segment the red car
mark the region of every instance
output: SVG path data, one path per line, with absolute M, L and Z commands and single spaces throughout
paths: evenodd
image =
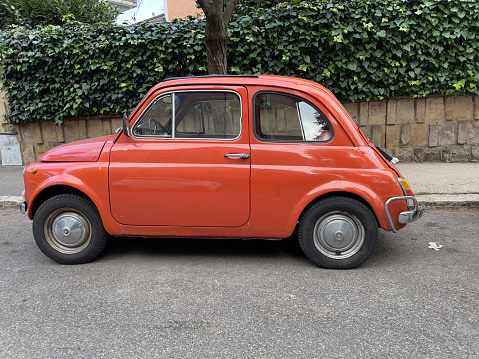
M 39 162 L 28 165 L 24 171 L 25 199 L 21 209 L 33 222 L 34 238 L 40 249 L 53 260 L 66 264 L 84 263 L 93 259 L 103 250 L 109 236 L 243 238 L 283 239 L 297 232 L 302 249 L 313 263 L 323 268 L 354 268 L 367 259 L 372 252 L 378 237 L 378 227 L 394 232 L 420 217 L 424 209 L 416 200 L 407 182 L 395 167 L 391 157 L 367 140 L 337 99 L 327 89 L 316 83 L 300 79 L 275 76 L 253 75 L 249 76 L 210 76 L 168 79 L 152 88 L 115 135 L 85 140 L 60 146 L 45 153 Z

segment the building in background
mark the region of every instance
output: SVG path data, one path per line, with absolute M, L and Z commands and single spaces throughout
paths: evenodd
M 135 23 L 136 25 L 141 24 L 155 22 L 165 22 L 166 20 L 165 14 L 164 13 L 162 14 L 153 16 L 149 18 L 139 21 Z
M 111 4 L 117 6 L 119 11 L 122 13 L 126 11 L 136 7 L 137 5 L 137 0 L 106 0 L 106 2 Z
M 167 22 L 177 18 L 184 18 L 190 15 L 203 14 L 202 10 L 196 6 L 196 0 L 164 0 L 164 9 Z

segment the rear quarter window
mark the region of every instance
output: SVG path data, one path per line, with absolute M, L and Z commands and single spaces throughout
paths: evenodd
M 255 127 L 255 135 L 259 140 L 266 141 L 272 141 L 287 142 L 291 141 L 312 142 L 328 142 L 332 140 L 334 134 L 332 126 L 324 114 L 315 106 L 308 101 L 300 97 L 282 93 L 270 92 L 260 92 L 253 98 Z

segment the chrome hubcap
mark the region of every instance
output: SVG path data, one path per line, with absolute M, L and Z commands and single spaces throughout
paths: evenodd
M 351 213 L 339 211 L 335 211 L 322 216 L 315 224 L 313 235 L 316 248 L 324 255 L 330 258 L 339 259 L 347 258 L 357 253 L 364 243 L 365 231 L 363 226 L 358 218 Z
M 72 209 L 60 209 L 51 213 L 46 220 L 44 229 L 46 238 L 48 242 L 53 248 L 62 253 L 69 254 L 78 253 L 87 247 L 91 239 L 91 225 L 87 218 L 82 214 Z

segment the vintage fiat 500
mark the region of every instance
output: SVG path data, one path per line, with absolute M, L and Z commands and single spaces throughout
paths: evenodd
M 47 256 L 60 263 L 75 264 L 90 261 L 101 252 L 110 236 L 283 239 L 297 233 L 301 247 L 308 258 L 319 267 L 344 269 L 357 267 L 369 257 L 377 241 L 379 228 L 394 232 L 420 217 L 423 211 L 407 182 L 395 167 L 392 158 L 365 138 L 361 131 L 331 92 L 317 83 L 295 78 L 260 75 L 246 76 L 211 76 L 169 79 L 152 88 L 123 124 L 116 135 L 90 139 L 59 146 L 45 153 L 38 162 L 28 165 L 24 170 L 25 200 L 21 210 L 32 220 L 35 242 Z

